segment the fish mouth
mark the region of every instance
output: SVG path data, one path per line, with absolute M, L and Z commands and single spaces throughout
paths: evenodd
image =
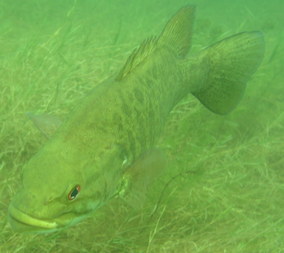
M 16 208 L 12 205 L 10 205 L 9 208 L 9 219 L 13 229 L 16 232 L 38 232 L 42 231 L 46 232 L 50 231 L 51 232 L 57 230 L 58 226 L 56 222 L 52 222 L 40 220 L 32 217 Z

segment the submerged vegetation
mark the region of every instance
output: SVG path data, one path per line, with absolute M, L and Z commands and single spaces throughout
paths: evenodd
M 280 23 L 284 21 L 280 11 L 283 2 L 257 5 L 257 1 L 240 1 L 238 5 L 223 6 L 228 13 L 221 12 L 222 0 L 211 7 L 209 1 L 197 1 L 198 10 L 193 40 L 192 54 L 208 45 L 238 32 L 250 30 L 261 30 L 265 33 L 266 53 L 263 63 L 249 82 L 245 97 L 235 111 L 225 117 L 212 114 L 190 95 L 179 103 L 171 114 L 159 144 L 165 151 L 170 162 L 167 170 L 151 189 L 143 209 L 135 210 L 118 199 L 112 200 L 92 217 L 59 233 L 22 235 L 13 233 L 8 221 L 8 206 L 20 183 L 20 170 L 23 164 L 40 149 L 46 140 L 27 118 L 26 112 L 49 113 L 64 119 L 73 107 L 89 90 L 116 71 L 120 70 L 131 51 L 145 38 L 159 33 L 165 23 L 173 13 L 188 2 L 158 1 L 154 4 L 141 1 L 129 4 L 129 1 L 112 1 L 111 6 L 99 1 L 42 1 L 30 0 L 24 3 L 20 1 L 1 1 L 0 98 L 0 227 L 0 252 L 279 252 L 283 249 L 284 221 L 283 217 L 284 171 L 284 130 L 283 73 L 284 57 L 283 36 Z

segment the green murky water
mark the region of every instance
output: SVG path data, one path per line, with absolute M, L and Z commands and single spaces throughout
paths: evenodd
M 267 1 L 212 1 L 204 0 L 192 2 L 179 0 L 147 1 L 90 1 L 40 1 L 32 0 L 24 1 L 1 1 L 0 6 L 0 194 L 0 252 L 282 252 L 283 247 L 284 223 L 283 217 L 284 171 L 283 149 L 284 145 L 284 87 L 283 83 L 284 49 L 283 42 L 284 2 L 279 0 Z M 134 210 L 119 199 L 112 200 L 92 217 L 57 234 L 22 235 L 13 233 L 8 221 L 8 206 L 20 183 L 20 170 L 23 164 L 39 150 L 46 141 L 27 118 L 25 112 L 41 113 L 46 112 L 64 119 L 76 103 L 96 85 L 120 69 L 133 49 L 147 37 L 159 34 L 170 17 L 185 4 L 197 4 L 197 11 L 191 52 L 195 53 L 209 45 L 238 32 L 260 30 L 265 34 L 266 50 L 264 60 L 249 82 L 243 99 L 237 108 L 227 116 L 214 115 L 202 106 L 194 97 L 190 95 L 180 102 L 171 114 L 159 144 L 165 151 L 170 162 L 166 172 L 149 191 L 148 198 L 142 210 Z

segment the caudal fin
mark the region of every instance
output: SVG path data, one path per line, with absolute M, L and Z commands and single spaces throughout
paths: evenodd
M 227 114 L 235 108 L 242 98 L 246 87 L 246 84 L 249 79 L 257 69 L 262 61 L 264 54 L 264 35 L 260 32 L 257 31 L 253 32 L 244 32 L 225 39 L 217 43 L 212 45 L 201 52 L 197 57 L 202 71 L 199 70 L 198 72 L 202 81 L 198 89 L 197 89 L 191 93 L 202 102 L 202 104 L 215 113 L 220 114 Z

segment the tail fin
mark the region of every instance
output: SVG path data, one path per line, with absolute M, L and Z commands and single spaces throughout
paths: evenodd
M 192 34 L 192 30 L 194 22 L 195 14 L 195 5 L 187 5 L 179 10 L 168 22 L 165 27 L 158 40 L 157 45 L 159 47 L 167 47 L 174 51 L 177 56 L 183 57 L 189 52 L 191 45 Z
M 200 68 L 204 69 L 205 73 L 202 72 L 204 71 L 198 72 L 204 76 L 202 78 L 204 81 L 200 88 L 196 91 L 192 92 L 202 103 L 206 107 L 210 110 L 218 114 L 227 114 L 235 108 L 242 98 L 246 87 L 246 83 L 259 66 L 262 61 L 264 54 L 264 40 L 262 32 L 255 32 L 244 32 L 225 39 L 217 43 L 212 45 L 201 52 L 198 58 L 202 57 Z

